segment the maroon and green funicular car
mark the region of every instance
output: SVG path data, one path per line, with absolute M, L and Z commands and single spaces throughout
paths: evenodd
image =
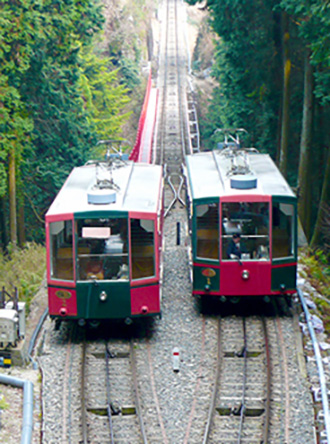
M 81 167 L 74 168 L 46 214 L 47 272 L 49 311 L 51 318 L 59 320 L 77 320 L 81 325 L 88 321 L 92 323 L 110 319 L 123 319 L 130 323 L 133 318 L 160 315 L 161 283 L 161 249 L 163 209 L 163 184 L 162 167 L 155 165 L 120 161 L 109 164 L 93 162 Z

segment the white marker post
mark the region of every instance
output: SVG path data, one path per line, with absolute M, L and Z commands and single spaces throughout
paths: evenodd
M 172 357 L 173 371 L 175 372 L 179 372 L 180 370 L 180 354 L 178 346 L 173 348 Z

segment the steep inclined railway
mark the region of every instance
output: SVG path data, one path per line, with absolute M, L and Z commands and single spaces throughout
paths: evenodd
M 181 181 L 181 167 L 184 162 L 184 158 L 190 149 L 188 126 L 187 80 L 188 66 L 186 42 L 184 31 L 185 9 L 183 4 L 178 0 L 168 0 L 162 4 L 161 14 L 163 22 L 160 43 L 159 63 L 157 80 L 159 89 L 158 126 L 159 127 L 156 150 L 156 162 L 165 166 L 166 177 L 175 189 L 179 188 Z M 168 207 L 173 196 L 171 189 L 166 189 L 165 194 L 165 202 Z
M 266 320 L 267 328 L 257 317 L 240 318 L 233 316 L 219 319 L 216 312 L 209 316 L 201 314 L 191 295 L 187 250 L 188 236 L 186 210 L 176 204 L 168 214 L 164 226 L 165 244 L 162 319 L 154 321 L 143 335 L 140 331 L 132 346 L 126 336 L 118 334 L 106 343 L 100 339 L 88 341 L 87 350 L 82 355 L 83 337 L 72 338 L 64 327 L 58 332 L 53 331 L 48 339 L 50 354 L 61 351 L 59 362 L 44 365 L 46 389 L 53 380 L 58 409 L 65 415 L 63 420 L 52 414 L 52 399 L 44 395 L 44 442 L 143 443 L 183 444 L 198 443 L 282 443 L 299 444 L 307 430 L 289 432 L 297 425 L 296 410 L 303 399 L 299 393 L 299 376 L 293 372 L 291 379 L 285 365 L 289 368 L 288 354 L 294 355 L 294 336 L 285 338 L 291 348 L 289 352 L 284 344 L 283 330 L 292 324 L 290 317 L 286 321 Z M 187 105 L 187 83 L 188 67 L 186 43 L 184 32 L 184 4 L 178 0 L 164 0 L 160 7 L 161 29 L 158 77 L 159 96 L 157 122 L 158 133 L 155 141 L 156 163 L 166 165 L 167 177 L 177 191 L 181 182 L 181 167 L 186 153 L 191 150 L 188 127 L 191 107 Z M 173 348 L 180 351 L 179 371 L 172 371 Z M 165 206 L 170 207 L 174 197 L 170 187 L 165 187 Z M 78 377 L 83 361 L 86 365 L 81 392 Z M 56 382 L 55 374 L 61 375 Z

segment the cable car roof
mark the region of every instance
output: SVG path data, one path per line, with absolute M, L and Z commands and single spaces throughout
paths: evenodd
M 245 157 L 250 169 L 249 173 L 256 178 L 256 186 L 248 189 L 238 189 L 232 186 L 232 180 L 239 177 L 239 175 L 230 174 L 232 166 L 233 157 L 223 155 L 220 151 L 210 151 L 193 154 L 186 157 L 186 161 L 188 177 L 193 199 L 212 197 L 258 194 L 256 195 L 271 195 L 295 197 L 294 193 L 284 178 L 271 158 L 268 154 L 252 153 L 246 152 Z M 240 178 L 245 178 L 243 173 Z
M 61 189 L 47 212 L 46 216 L 51 216 L 69 213 L 103 211 L 134 211 L 152 213 L 157 213 L 160 201 L 160 195 L 162 184 L 162 167 L 157 165 L 153 165 L 142 163 L 127 162 L 126 165 L 117 168 L 113 168 L 110 176 L 115 186 L 111 191 L 116 193 L 115 202 L 111 203 L 101 204 L 88 203 L 88 191 L 95 186 L 97 182 L 98 167 L 94 164 L 74 168 Z

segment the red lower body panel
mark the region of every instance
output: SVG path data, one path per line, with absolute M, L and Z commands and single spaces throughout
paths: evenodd
M 270 262 L 252 262 L 244 261 L 241 263 L 230 261 L 221 263 L 220 270 L 220 294 L 226 296 L 249 296 L 268 295 L 271 291 L 271 266 Z
M 135 288 L 131 288 L 131 311 L 132 315 L 137 315 L 155 313 L 160 313 L 160 287 L 158 283 L 157 285 L 153 285 Z
M 52 287 L 48 287 L 48 291 L 49 313 L 50 315 L 63 316 L 63 317 L 68 316 L 77 316 L 77 306 L 76 289 L 67 289 Z

